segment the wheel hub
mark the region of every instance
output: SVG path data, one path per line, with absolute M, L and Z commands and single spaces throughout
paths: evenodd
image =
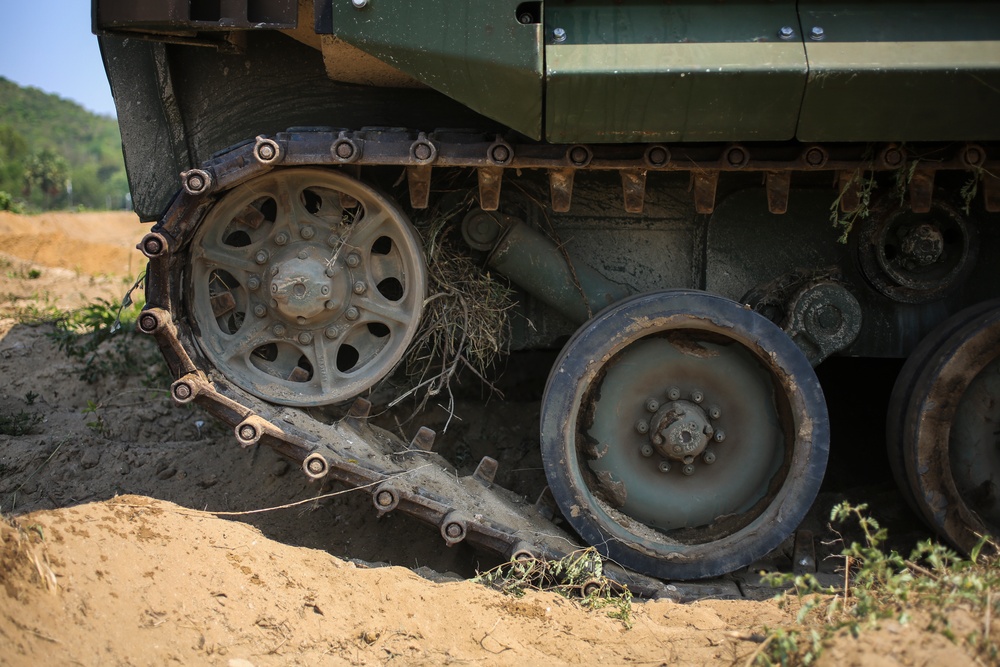
M 679 461 L 690 462 L 692 458 L 704 452 L 714 431 L 707 414 L 698 404 L 685 400 L 668 402 L 651 419 L 650 440 L 657 452 L 667 458 Z
M 272 264 L 269 270 L 272 305 L 280 316 L 292 323 L 304 323 L 343 304 L 347 291 L 347 282 L 341 270 L 321 254 L 316 247 L 294 249 Z

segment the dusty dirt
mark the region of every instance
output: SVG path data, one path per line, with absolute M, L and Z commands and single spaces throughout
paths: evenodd
M 35 423 L 26 434 L 0 438 L 0 665 L 74 664 L 105 665 L 207 664 L 228 666 L 306 664 L 744 664 L 755 655 L 766 627 L 794 625 L 794 613 L 770 601 L 703 601 L 682 605 L 664 600 L 633 604 L 632 626 L 552 593 L 530 592 L 523 598 L 507 597 L 467 580 L 436 583 L 413 572 L 458 572 L 464 576 L 494 563 L 465 547 L 446 549 L 430 530 L 393 515 L 376 520 L 367 497 L 350 493 L 283 510 L 223 518 L 211 512 L 262 509 L 313 497 L 331 489 L 309 484 L 286 462 L 267 450 L 242 452 L 228 430 L 196 410 L 171 404 L 153 351 L 137 341 L 137 364 L 126 377 L 109 374 L 89 384 L 80 378 L 82 364 L 58 351 L 51 324 L 31 324 L 39 309 L 77 307 L 100 298 L 119 300 L 142 263 L 134 245 L 146 230 L 129 214 L 54 214 L 27 218 L 0 213 L 0 416 L 24 414 Z M 963 650 L 916 620 L 906 625 L 888 623 L 858 639 L 842 635 L 828 647 L 820 665 L 957 665 L 971 662 Z M 467 421 L 462 445 L 476 456 L 484 438 L 512 420 L 537 420 L 537 403 L 490 405 Z M 527 440 L 504 454 L 515 465 L 537 469 L 537 443 Z M 373 560 L 407 566 L 374 567 Z

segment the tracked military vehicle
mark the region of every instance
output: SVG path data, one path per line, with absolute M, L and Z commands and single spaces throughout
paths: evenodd
M 612 3 L 598 0 L 388 2 L 383 0 L 93 0 L 93 20 L 116 101 L 135 210 L 154 225 L 139 247 L 150 261 L 140 330 L 155 337 L 176 379 L 170 391 L 178 403 L 196 402 L 231 426 L 241 446 L 267 445 L 301 464 L 304 475 L 368 489 L 376 512 L 405 512 L 434 527 L 448 545 L 464 541 L 506 556 L 558 556 L 586 543 L 622 567 L 620 578 L 699 579 L 744 567 L 790 538 L 817 494 L 828 458 L 830 435 L 827 405 L 814 368 L 832 356 L 907 358 L 886 416 L 889 457 L 903 495 L 941 536 L 964 550 L 1000 527 L 998 425 L 1000 421 L 1000 282 L 992 259 L 1000 254 L 1000 8 L 992 2 L 759 0 Z M 507 294 L 494 350 L 559 349 L 541 404 L 540 441 L 548 487 L 535 502 L 499 487 L 492 457 L 463 478 L 434 452 L 435 432 L 413 426 L 405 440 L 368 423 L 388 402 L 387 381 L 404 397 L 442 385 L 445 373 L 408 376 L 399 369 L 430 340 L 422 332 L 444 301 L 465 312 L 449 330 L 444 371 L 463 365 L 479 300 L 436 278 L 443 243 L 485 283 Z

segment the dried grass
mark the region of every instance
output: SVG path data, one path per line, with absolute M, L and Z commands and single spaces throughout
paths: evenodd
M 461 214 L 470 206 L 467 201 L 444 212 L 436 211 L 428 221 L 418 226 L 424 240 L 429 295 L 424 304 L 422 321 L 404 361 L 404 369 L 411 389 L 394 401 L 393 405 L 410 396 L 415 398 L 414 414 L 423 410 L 431 398 L 444 394 L 449 397 L 449 413 L 453 402 L 450 386 L 460 371 L 467 370 L 476 376 L 492 391 L 497 391 L 489 379 L 499 358 L 509 350 L 511 323 L 511 311 L 515 304 L 513 291 L 477 264 L 469 255 L 460 232 Z

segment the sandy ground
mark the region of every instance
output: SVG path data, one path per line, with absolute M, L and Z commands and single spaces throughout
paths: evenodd
M 55 214 L 25 218 L 0 212 L 0 415 L 39 415 L 30 432 L 0 439 L 0 665 L 137 665 L 202 664 L 228 666 L 304 664 L 748 664 L 768 628 L 795 625 L 795 614 L 772 601 L 702 601 L 684 605 L 663 601 L 633 604 L 631 625 L 551 593 L 529 592 L 523 599 L 506 596 L 469 581 L 450 581 L 429 571 L 469 574 L 494 563 L 465 547 L 446 549 L 434 532 L 392 515 L 377 521 L 366 496 L 346 494 L 282 510 L 225 518 L 212 513 L 266 508 L 310 498 L 331 489 L 308 484 L 289 464 L 269 451 L 242 452 L 227 429 L 197 411 L 171 404 L 151 346 L 137 348 L 139 372 L 84 382 L 80 364 L 58 351 L 51 325 L 33 325 L 28 314 L 48 307 L 73 308 L 101 298 L 119 300 L 142 263 L 133 246 L 147 229 L 129 214 Z M 859 638 L 840 636 L 825 650 L 820 665 L 962 665 L 972 661 L 962 649 L 915 620 L 908 624 L 887 623 Z M 512 419 L 537 420 L 537 407 L 497 404 L 481 409 L 464 432 L 465 446 L 478 458 L 476 433 L 494 433 Z M 536 441 L 504 453 L 514 466 L 537 468 Z M 373 567 L 359 561 L 391 563 L 404 566 Z

